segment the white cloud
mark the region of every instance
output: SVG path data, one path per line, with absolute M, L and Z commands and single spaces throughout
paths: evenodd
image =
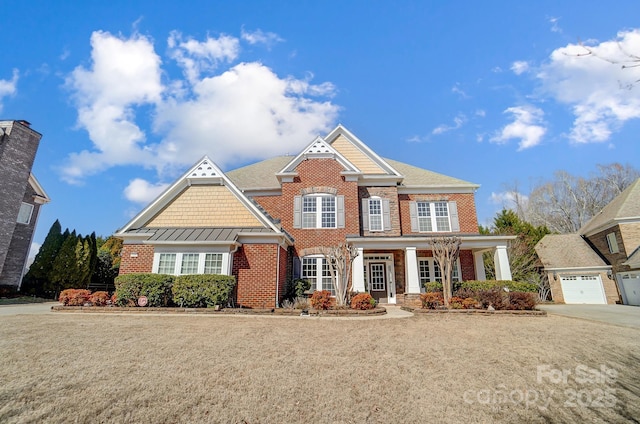
M 490 140 L 502 145 L 511 139 L 520 139 L 518 151 L 535 146 L 541 142 L 542 138 L 546 132 L 546 128 L 542 126 L 544 113 L 541 109 L 531 106 L 517 106 L 506 109 L 503 113 L 509 113 L 513 115 L 514 121 L 506 126 Z
M 38 253 L 42 245 L 41 244 L 36 242 L 32 242 L 30 246 L 30 247 L 27 259 L 26 267 L 29 268 L 34 261 L 35 257 Z
M 127 40 L 104 32 L 94 32 L 91 37 L 92 51 L 92 65 L 89 70 L 79 65 L 67 79 L 66 83 L 74 92 L 74 99 L 78 109 L 78 126 L 87 130 L 94 147 L 92 151 L 87 150 L 71 154 L 62 170 L 63 179 L 71 183 L 78 183 L 84 176 L 98 173 L 113 165 L 136 164 L 150 159 L 150 152 L 144 147 L 145 135 L 135 123 L 135 106 L 160 102 L 163 89 L 161 82 L 160 59 L 154 50 L 150 39 L 136 34 Z
M 313 83 L 311 72 L 303 78 L 278 75 L 271 69 L 258 62 L 241 63 L 231 66 L 227 64 L 239 58 L 238 39 L 227 35 L 198 41 L 173 31 L 168 39 L 168 53 L 184 71 L 186 77 L 170 80 L 150 39 L 137 34 L 127 38 L 97 31 L 92 36 L 92 61 L 87 68 L 80 66 L 67 78 L 67 85 L 73 92 L 78 112 L 78 126 L 88 131 L 94 149 L 72 153 L 61 170 L 64 180 L 73 183 L 81 182 L 85 177 L 118 165 L 133 165 L 156 168 L 160 179 L 171 177 L 206 154 L 222 166 L 296 151 L 334 126 L 340 108 L 329 100 L 337 90 L 331 82 Z M 139 181 L 128 186 L 125 196 L 132 201 L 143 201 L 140 193 L 151 192 L 156 185 L 144 185 Z M 153 134 L 146 134 L 137 121 L 151 121 Z
M 505 191 L 497 193 L 492 192 L 489 200 L 493 204 L 501 205 L 506 208 L 513 209 L 519 203 L 522 205 L 528 201 L 528 196 L 518 192 L 514 191 Z
M 157 184 L 150 183 L 143 179 L 137 178 L 130 181 L 128 185 L 124 190 L 125 197 L 130 201 L 142 204 L 146 204 L 149 203 L 160 195 L 169 185 L 164 183 L 155 183 Z
M 562 33 L 562 29 L 560 28 L 558 23 L 560 18 L 554 17 L 548 17 L 547 20 L 547 22 L 551 24 L 551 29 L 550 27 L 551 32 L 560 33 Z
M 182 67 L 186 77 L 192 83 L 196 83 L 202 72 L 209 72 L 215 70 L 221 62 L 225 62 L 230 63 L 238 57 L 239 51 L 239 42 L 237 38 L 223 34 L 217 38 L 207 37 L 204 41 L 200 42 L 188 36 L 184 41 L 182 34 L 177 31 L 173 31 L 168 38 L 169 56 L 177 62 Z
M 529 63 L 525 61 L 514 61 L 510 69 L 517 75 L 521 75 L 529 70 Z
M 482 118 L 486 117 L 486 111 L 482 109 L 478 109 L 475 111 L 475 115 Z
M 13 69 L 12 77 L 10 80 L 0 79 L 0 111 L 1 113 L 3 108 L 2 99 L 3 97 L 10 96 L 14 95 L 17 91 L 17 84 L 19 77 L 19 72 L 17 69 Z
M 452 87 L 451 91 L 456 94 L 458 94 L 461 98 L 465 99 L 469 98 L 465 91 L 460 88 L 460 84 L 458 83 L 457 83 Z
M 570 44 L 552 52 L 549 62 L 542 66 L 537 76 L 541 82 L 544 93 L 571 107 L 575 118 L 569 137 L 573 142 L 582 143 L 608 141 L 614 131 L 618 129 L 628 120 L 640 118 L 640 89 L 637 85 L 640 78 L 640 67 L 623 67 L 627 65 L 637 65 L 639 61 L 630 55 L 640 52 L 640 30 L 618 32 L 617 39 L 598 43 L 593 41 L 588 45 Z
M 259 44 L 263 44 L 270 47 L 274 44 L 279 42 L 283 42 L 284 40 L 276 34 L 271 32 L 264 32 L 260 29 L 253 31 L 245 31 L 243 27 L 241 33 L 241 38 L 246 41 L 252 45 Z
M 433 129 L 432 132 L 433 135 L 439 135 L 449 131 L 455 130 L 460 128 L 467 122 L 467 118 L 464 114 L 460 114 L 453 119 L 453 125 L 447 125 L 443 124 Z

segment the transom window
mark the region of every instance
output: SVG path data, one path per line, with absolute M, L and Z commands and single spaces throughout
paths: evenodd
M 421 288 L 424 288 L 424 284 L 430 282 L 442 282 L 442 273 L 438 264 L 433 257 L 427 258 L 418 258 L 418 269 Z M 452 271 L 452 281 L 460 281 L 460 269 L 459 271 L 460 264 L 458 259 L 454 265 Z
M 417 202 L 417 213 L 419 232 L 447 232 L 451 231 L 448 206 L 448 202 Z
M 302 214 L 302 228 L 336 228 L 336 198 L 332 195 L 310 195 L 303 197 Z
M 369 207 L 369 231 L 383 231 L 382 201 L 378 198 L 371 198 L 368 203 Z
M 191 274 L 223 274 L 227 273 L 224 264 L 224 257 L 229 255 L 226 253 L 155 253 L 155 264 L 154 268 L 158 274 L 186 275 Z
M 333 286 L 329 265 L 324 257 L 318 257 L 308 256 L 301 259 L 301 278 L 307 281 L 311 284 L 311 291 L 322 290 L 330 291 L 332 295 L 335 295 L 335 290 Z M 320 268 L 321 273 L 317 272 Z

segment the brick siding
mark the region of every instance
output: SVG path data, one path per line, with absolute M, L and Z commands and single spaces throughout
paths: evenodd
M 435 194 L 431 195 L 421 194 L 399 194 L 400 212 L 400 221 L 403 234 L 412 234 L 411 225 L 409 204 L 413 201 L 455 201 L 457 205 L 459 223 L 461 233 L 467 233 L 478 234 L 478 225 L 475 204 L 474 194 L 470 193 L 464 193 L 460 194 Z
M 119 274 L 140 273 L 150 273 L 153 271 L 154 247 L 146 244 L 124 244 L 121 253 L 121 261 Z M 138 257 L 131 257 L 132 253 L 133 255 Z

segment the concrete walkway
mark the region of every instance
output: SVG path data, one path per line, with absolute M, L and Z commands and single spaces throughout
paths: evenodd
M 624 305 L 593 305 L 573 304 L 567 305 L 565 304 L 559 305 L 538 305 L 538 308 L 545 311 L 549 314 L 552 314 L 598 322 L 628 327 L 640 328 L 640 307 Z
M 52 313 L 51 308 L 53 306 L 60 305 L 60 302 L 45 302 L 43 303 L 15 304 L 16 305 L 0 305 L 0 316 L 15 315 L 30 314 L 28 315 L 39 314 L 43 314 Z

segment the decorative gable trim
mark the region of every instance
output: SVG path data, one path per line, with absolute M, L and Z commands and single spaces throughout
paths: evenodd
M 161 194 L 121 229 L 115 235 L 122 237 L 127 231 L 143 227 L 159 212 L 183 192 L 185 188 L 195 184 L 221 185 L 226 187 L 243 205 L 249 211 L 266 227 L 279 234 L 284 234 L 258 206 L 242 193 L 228 177 L 205 155 L 201 160 Z
M 360 170 L 350 162 L 321 137 L 318 137 L 304 149 L 279 172 L 275 175 L 283 182 L 290 182 L 297 174 L 295 170 L 300 163 L 306 159 L 323 158 L 327 158 L 334 159 L 340 163 L 344 168 L 346 173 L 352 173 L 361 174 Z

